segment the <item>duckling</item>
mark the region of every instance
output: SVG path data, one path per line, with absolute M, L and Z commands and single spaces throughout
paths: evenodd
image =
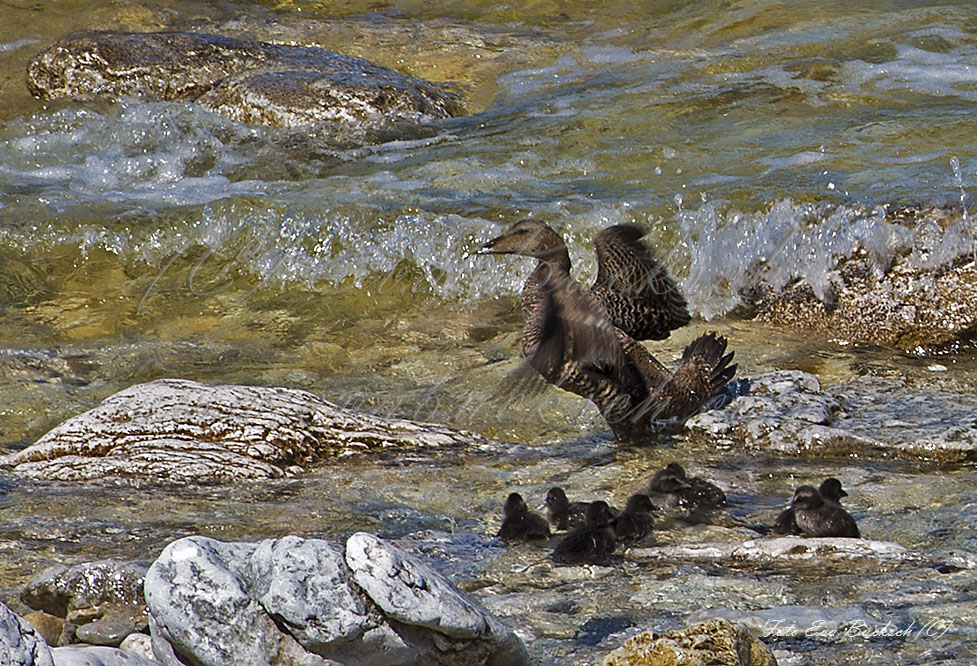
M 522 496 L 518 493 L 513 492 L 506 499 L 503 509 L 504 516 L 502 524 L 497 534 L 498 538 L 506 542 L 545 539 L 551 536 L 549 526 L 546 520 L 538 514 L 530 511 Z
M 615 532 L 610 523 L 612 516 L 607 502 L 599 500 L 588 504 L 585 524 L 574 529 L 558 543 L 551 554 L 551 558 L 558 563 L 570 564 L 577 563 L 601 563 L 613 552 L 616 542 Z
M 725 493 L 713 483 L 699 477 L 689 477 L 681 464 L 673 462 L 655 473 L 645 491 L 657 508 L 673 508 L 679 506 L 687 507 L 693 513 L 716 509 L 727 505 Z
M 566 530 L 580 525 L 585 522 L 586 510 L 589 503 L 583 502 L 570 502 L 564 490 L 559 487 L 553 487 L 548 491 L 545 502 L 546 510 L 546 516 L 550 524 L 557 530 Z
M 787 507 L 778 515 L 773 528 L 773 533 L 784 535 L 801 535 L 801 530 L 796 521 L 793 508 Z M 833 502 L 840 505 L 840 498 L 849 495 L 844 491 L 841 483 L 837 478 L 829 477 L 822 481 L 818 489 L 824 501 Z
M 662 267 L 638 240 L 643 234 L 635 225 L 617 225 L 600 231 L 594 238 L 599 264 L 597 281 L 591 290 L 584 289 L 570 276 L 570 259 L 564 240 L 545 223 L 524 219 L 479 249 L 480 254 L 514 254 L 536 258 L 538 264 L 524 284 L 522 295 L 524 325 L 522 349 L 529 362 L 548 382 L 593 401 L 619 440 L 631 440 L 649 433 L 655 421 L 682 421 L 720 399 L 736 369 L 725 338 L 712 332 L 701 336 L 687 346 L 675 371 L 668 371 L 636 339 L 662 339 L 690 319 L 684 299 Z
M 855 520 L 837 503 L 825 500 L 818 489 L 809 485 L 802 485 L 796 489 L 790 507 L 793 511 L 795 522 L 803 535 L 813 537 L 842 537 L 859 538 L 860 534 Z
M 611 526 L 614 530 L 616 539 L 620 542 L 628 544 L 633 544 L 640 541 L 651 532 L 653 525 L 653 518 L 652 513 L 656 508 L 649 497 L 645 494 L 637 493 L 629 497 L 624 511 L 610 521 Z

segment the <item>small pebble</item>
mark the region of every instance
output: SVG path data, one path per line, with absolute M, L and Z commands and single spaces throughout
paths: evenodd
M 118 647 L 125 638 L 133 632 L 133 628 L 123 623 L 114 621 L 96 621 L 78 627 L 74 635 L 78 641 L 94 645 Z
M 152 644 L 152 640 L 150 636 L 144 633 L 135 632 L 128 635 L 121 643 L 119 647 L 125 651 L 147 659 L 155 659 Z

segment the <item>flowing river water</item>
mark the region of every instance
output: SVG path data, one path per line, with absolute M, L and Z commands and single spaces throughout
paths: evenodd
M 338 537 L 360 529 L 411 542 L 520 632 L 538 664 L 594 664 L 635 628 L 673 629 L 699 609 L 809 606 L 851 610 L 908 631 L 898 635 L 781 636 L 772 641 L 784 663 L 973 663 L 977 656 L 977 574 L 963 571 L 797 568 L 739 571 L 686 563 L 654 566 L 632 562 L 586 572 L 548 568 L 541 547 L 504 548 L 494 538 L 504 496 L 515 489 L 537 503 L 554 483 L 576 496 L 624 501 L 656 469 L 674 458 L 726 487 L 736 519 L 769 525 L 797 484 L 837 475 L 852 495 L 845 500 L 866 536 L 890 540 L 936 557 L 977 553 L 977 473 L 972 466 L 860 457 L 815 459 L 697 448 L 679 438 L 658 447 L 619 447 L 592 407 L 554 390 L 527 399 L 499 396 L 519 360 L 519 292 L 529 261 L 472 255 L 474 248 L 523 215 L 545 219 L 567 236 L 578 275 L 595 273 L 590 236 L 604 225 L 632 221 L 644 226 L 690 302 L 696 320 L 651 349 L 670 363 L 696 334 L 715 329 L 728 337 L 743 376 L 776 369 L 804 369 L 828 384 L 867 375 L 905 378 L 910 384 L 973 392 L 977 374 L 972 345 L 898 352 L 768 327 L 737 317 L 738 295 L 759 252 L 779 280 L 795 275 L 823 285 L 834 254 L 851 248 L 853 229 L 887 206 L 945 206 L 966 213 L 977 188 L 977 6 L 967 2 L 794 3 L 769 0 L 630 2 L 347 0 L 343 2 L 9 1 L 0 7 L 0 447 L 11 452 L 126 386 L 163 377 L 302 388 L 356 409 L 446 423 L 511 443 L 493 453 L 400 454 L 336 461 L 291 480 L 195 489 L 27 482 L 9 474 L 0 477 L 0 592 L 11 604 L 25 581 L 45 566 L 108 557 L 151 559 L 174 537 L 199 533 L 237 541 L 292 534 Z M 331 48 L 452 86 L 464 96 L 468 115 L 419 128 L 410 138 L 363 146 L 325 132 L 244 126 L 188 104 L 39 102 L 28 95 L 23 74 L 28 57 L 64 34 L 77 29 L 192 30 Z M 657 543 L 749 538 L 748 530 L 665 525 Z

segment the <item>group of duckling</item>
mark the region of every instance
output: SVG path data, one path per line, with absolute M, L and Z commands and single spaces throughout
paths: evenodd
M 619 544 L 628 546 L 637 544 L 652 533 L 654 511 L 683 508 L 695 523 L 695 517 L 727 507 L 726 493 L 710 481 L 697 477 L 689 477 L 679 463 L 671 463 L 654 474 L 642 492 L 631 495 L 623 511 L 619 511 L 602 500 L 587 502 L 570 502 L 563 488 L 553 487 L 548 491 L 545 501 L 545 516 L 532 511 L 519 493 L 511 492 L 504 503 L 502 524 L 496 536 L 507 543 L 550 539 L 554 530 L 566 533 L 549 554 L 553 561 L 564 564 L 605 562 Z M 798 487 L 789 506 L 777 517 L 772 529 L 775 534 L 817 537 L 861 537 L 855 520 L 838 502 L 847 494 L 837 478 L 827 478 L 817 487 L 806 485 Z

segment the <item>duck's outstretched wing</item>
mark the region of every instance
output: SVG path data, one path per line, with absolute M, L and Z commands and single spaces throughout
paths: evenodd
M 598 273 L 592 291 L 605 307 L 614 325 L 636 340 L 668 338 L 670 331 L 687 324 L 691 318 L 684 298 L 662 264 L 653 257 L 650 251 L 640 240 L 644 233 L 639 227 L 629 224 L 620 224 L 603 229 L 593 237 L 598 261 Z
M 707 333 L 694 340 L 684 350 L 678 367 L 673 371 L 669 371 L 639 344 L 633 341 L 621 343 L 631 361 L 641 374 L 648 389 L 648 394 L 637 413 L 645 422 L 672 420 L 684 420 L 698 412 L 709 407 L 713 401 L 721 399 L 724 389 L 735 374 L 736 364 L 730 365 L 734 353 L 726 353 L 727 339 L 714 333 Z
M 526 351 L 529 362 L 548 380 L 561 387 L 593 399 L 589 394 L 591 380 L 606 380 L 619 384 L 624 381 L 626 358 L 618 338 L 618 333 L 602 304 L 590 293 L 584 290 L 570 278 L 549 284 L 542 295 L 542 318 L 538 337 Z

